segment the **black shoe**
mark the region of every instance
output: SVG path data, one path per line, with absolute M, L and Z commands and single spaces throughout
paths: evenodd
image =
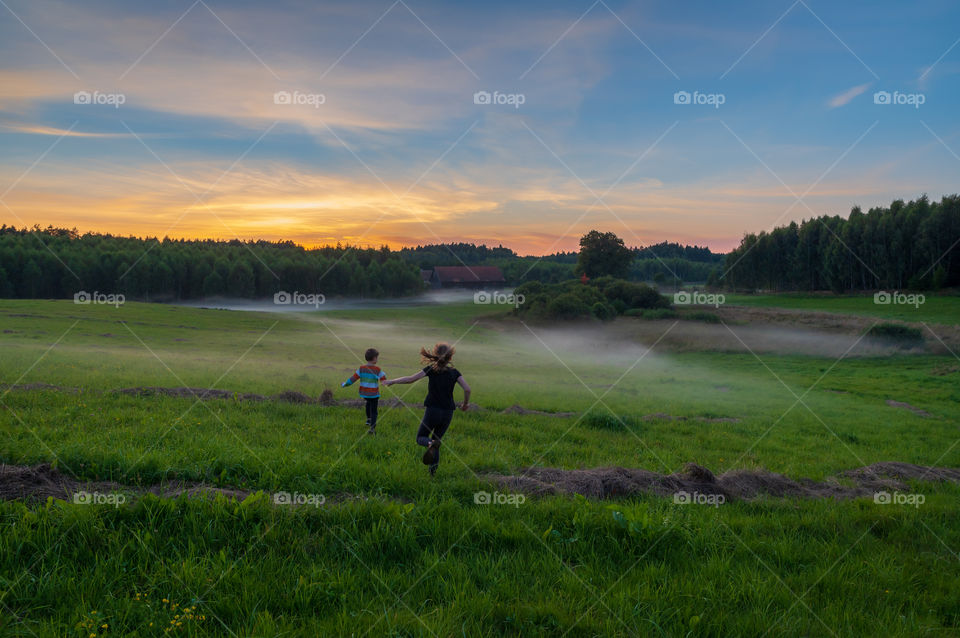
M 375 427 L 370 427 L 368 430 L 368 434 L 370 435 L 374 435 L 375 433 Z
M 422 461 L 425 465 L 429 465 L 431 466 L 436 465 L 439 455 L 440 439 L 433 439 L 422 457 Z
M 429 473 L 431 476 L 435 476 L 438 466 L 436 465 L 431 465 L 429 468 Z

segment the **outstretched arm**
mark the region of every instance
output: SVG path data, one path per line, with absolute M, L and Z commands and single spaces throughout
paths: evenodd
M 462 387 L 464 394 L 464 398 L 462 403 L 460 407 L 465 412 L 468 408 L 469 404 L 469 400 L 471 393 L 471 389 L 465 380 L 463 376 L 457 378 L 457 383 Z
M 407 384 L 412 383 L 426 376 L 426 375 L 422 370 L 412 375 L 384 381 L 382 385 L 389 386 L 395 384 Z
M 341 384 L 341 387 L 346 387 L 353 384 L 355 382 L 360 378 L 358 373 L 356 371 L 351 377 Z

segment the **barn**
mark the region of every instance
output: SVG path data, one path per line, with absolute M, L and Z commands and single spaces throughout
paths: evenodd
M 431 287 L 436 289 L 445 288 L 481 288 L 501 286 L 505 284 L 505 279 L 501 269 L 495 266 L 440 266 L 433 269 L 430 275 L 428 282 Z

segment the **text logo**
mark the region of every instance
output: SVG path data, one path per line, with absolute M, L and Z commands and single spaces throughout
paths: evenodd
M 876 91 L 873 97 L 874 104 L 881 105 L 905 105 L 912 106 L 917 109 L 926 102 L 925 94 L 921 93 L 903 93 L 899 91 Z
M 74 104 L 83 105 L 111 105 L 117 108 L 126 102 L 126 98 L 124 94 L 120 93 L 102 93 L 99 91 L 87 92 L 89 91 L 79 91 L 73 94 L 73 100 Z
M 274 94 L 273 100 L 276 105 L 310 106 L 318 108 L 325 103 L 325 95 L 313 93 L 305 93 L 298 91 L 291 92 L 287 91 L 279 91 Z
M 726 101 L 725 94 L 719 93 L 702 93 L 698 91 L 689 92 L 682 90 L 674 93 L 673 98 L 674 104 L 681 105 L 703 105 L 712 106 L 717 109 Z
M 480 305 L 513 305 L 517 308 L 524 303 L 525 299 L 524 294 L 516 295 L 512 293 L 504 293 L 497 291 L 491 293 L 482 290 L 474 293 L 474 303 Z
M 874 296 L 874 303 L 880 305 L 911 305 L 917 308 L 925 302 L 925 295 L 919 293 L 913 294 L 908 294 L 897 291 L 892 292 L 878 291 Z
M 322 494 L 302 494 L 298 492 L 291 493 L 287 492 L 278 492 L 273 495 L 273 500 L 275 505 L 311 505 L 316 508 L 325 503 L 325 496 Z
M 675 493 L 673 497 L 674 504 L 681 505 L 687 505 L 691 504 L 700 505 L 707 505 L 717 507 L 724 504 L 727 498 L 722 494 L 703 494 L 695 491 L 691 493 L 682 490 Z
M 325 303 L 325 296 L 319 293 L 313 294 L 302 293 L 295 291 L 291 293 L 286 291 L 279 291 L 274 294 L 274 303 L 277 305 L 311 305 L 318 308 L 321 305 Z
M 712 305 L 716 308 L 725 303 L 725 295 L 721 294 L 704 293 L 696 291 L 691 292 L 685 291 L 679 291 L 674 294 L 674 304 L 681 305 Z
M 504 105 L 513 106 L 516 110 L 525 103 L 525 95 L 520 93 L 502 93 L 498 91 L 490 92 L 481 90 L 473 94 L 473 100 L 475 105 Z
M 95 291 L 92 293 L 85 291 L 79 291 L 74 294 L 74 303 L 81 305 L 97 304 L 100 305 L 112 305 L 116 307 L 125 303 L 125 298 L 124 294 L 102 293 Z
M 518 507 L 527 501 L 525 495 L 517 493 L 509 494 L 505 494 L 497 492 L 490 493 L 485 491 L 479 491 L 474 494 L 474 503 L 478 505 L 511 505 Z

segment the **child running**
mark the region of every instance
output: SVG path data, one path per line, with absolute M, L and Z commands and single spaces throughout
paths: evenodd
M 361 366 L 351 377 L 341 384 L 341 387 L 346 387 L 359 380 L 359 395 L 365 402 L 366 424 L 370 435 L 375 434 L 378 411 L 378 401 L 380 397 L 379 384 L 381 379 L 386 379 L 386 375 L 377 365 L 379 353 L 375 348 L 367 348 L 364 356 L 366 364 Z
M 428 392 L 424 403 L 425 411 L 417 433 L 417 444 L 428 448 L 423 456 L 423 463 L 429 466 L 431 476 L 435 475 L 439 462 L 439 452 L 441 440 L 449 426 L 456 408 L 453 393 L 455 385 L 459 384 L 463 388 L 464 398 L 460 406 L 465 412 L 468 408 L 471 389 L 459 371 L 450 365 L 456 349 L 445 343 L 437 343 L 431 353 L 422 347 L 420 353 L 422 362 L 428 364 L 422 370 L 412 375 L 384 381 L 384 386 L 412 383 L 426 376 L 428 380 Z

